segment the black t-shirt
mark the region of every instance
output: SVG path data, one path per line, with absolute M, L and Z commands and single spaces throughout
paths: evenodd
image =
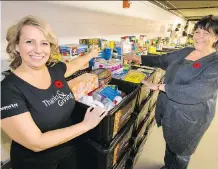
M 52 80 L 52 83 L 48 89 L 38 89 L 12 73 L 5 78 L 1 83 L 1 119 L 2 119 L 17 115 L 27 112 L 31 112 L 30 113 L 33 119 L 36 124 L 43 133 L 49 131 L 66 127 L 73 125 L 72 118 L 71 118 L 75 104 L 74 96 L 69 87 L 64 77 L 66 70 L 66 66 L 63 62 L 59 62 L 53 66 L 47 66 Z M 24 147 L 13 141 L 11 149 L 11 158 L 16 155 L 21 161 L 23 157 L 24 158 L 33 158 L 37 160 L 41 155 L 41 159 L 46 158 L 54 158 L 56 161 L 59 156 L 63 156 L 63 149 L 67 149 L 72 146 L 72 141 L 46 150 L 36 153 Z

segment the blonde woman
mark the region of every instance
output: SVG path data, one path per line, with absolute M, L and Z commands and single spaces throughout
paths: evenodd
M 75 148 L 75 138 L 88 131 L 98 125 L 100 121 L 104 118 L 106 114 L 105 110 L 98 107 L 94 109 L 90 107 L 87 111 L 83 121 L 77 124 L 73 124 L 71 118 L 74 109 L 75 101 L 74 96 L 66 82 L 65 77 L 69 76 L 80 69 L 89 62 L 89 60 L 98 55 L 97 49 L 92 49 L 86 56 L 76 59 L 74 62 L 66 64 L 58 61 L 54 66 L 48 66 L 48 63 L 56 62 L 51 58 L 58 53 L 58 47 L 56 38 L 48 24 L 41 19 L 33 16 L 27 16 L 19 21 L 18 23 L 10 28 L 7 33 L 7 40 L 8 42 L 7 51 L 12 61 L 10 65 L 14 71 L 2 81 L 1 98 L 1 120 L 2 128 L 12 140 L 11 151 L 11 161 L 13 169 L 76 169 Z M 104 114 L 100 117 L 103 112 Z

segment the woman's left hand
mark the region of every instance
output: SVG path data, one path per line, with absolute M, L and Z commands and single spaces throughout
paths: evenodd
M 156 91 L 158 90 L 165 91 L 165 84 L 157 84 L 149 83 L 146 81 L 141 82 L 148 87 L 150 89 Z
M 152 90 L 157 91 L 158 89 L 159 84 L 155 84 L 149 83 L 146 81 L 141 82 L 148 87 L 148 88 Z

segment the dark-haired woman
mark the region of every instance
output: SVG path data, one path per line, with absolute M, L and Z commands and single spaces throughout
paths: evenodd
M 164 161 L 165 161 L 165 166 L 160 169 L 187 169 L 188 164 L 191 156 L 195 151 L 201 139 L 213 120 L 215 112 L 218 88 L 218 53 L 216 50 L 218 38 L 218 17 L 210 15 L 201 19 L 201 20 L 197 22 L 194 28 L 194 34 L 193 38 L 194 44 L 194 48 L 185 48 L 170 54 L 163 56 L 143 56 L 140 58 L 136 56 L 129 56 L 125 59 L 140 61 L 144 65 L 148 66 L 159 67 L 166 70 L 164 84 L 159 85 L 157 84 L 152 84 L 144 83 L 152 90 L 159 90 L 161 91 L 159 95 L 156 107 L 156 119 L 158 126 L 162 126 L 164 138 L 166 142 L 166 149 Z

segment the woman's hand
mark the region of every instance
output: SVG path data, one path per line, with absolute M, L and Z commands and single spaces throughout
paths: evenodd
M 165 92 L 165 84 L 155 84 L 149 83 L 146 81 L 141 82 L 148 87 L 150 89 L 155 91 L 160 90 Z
M 89 61 L 94 58 L 98 57 L 98 48 L 94 47 L 93 47 L 87 55 L 78 57 L 75 59 L 71 61 L 73 62 L 69 63 L 66 63 L 67 69 L 64 76 L 65 76 L 65 78 L 70 76 L 74 73 L 82 69 L 84 69 L 84 66 L 90 63 L 89 62 Z
M 150 89 L 156 91 L 160 89 L 158 89 L 159 85 L 160 84 L 155 84 L 149 83 L 146 81 L 141 82 L 148 87 Z
M 134 61 L 138 63 L 141 63 L 141 57 L 140 56 L 136 56 L 133 52 L 124 57 L 124 60 L 130 60 Z
M 94 58 L 98 57 L 98 52 L 99 54 L 98 49 L 97 47 L 93 47 L 88 54 L 92 60 L 92 58 Z
M 90 107 L 88 108 L 83 121 L 82 123 L 84 123 L 88 130 L 90 130 L 96 127 L 107 114 L 108 112 L 104 109 L 100 107 L 94 107 L 96 108 Z

